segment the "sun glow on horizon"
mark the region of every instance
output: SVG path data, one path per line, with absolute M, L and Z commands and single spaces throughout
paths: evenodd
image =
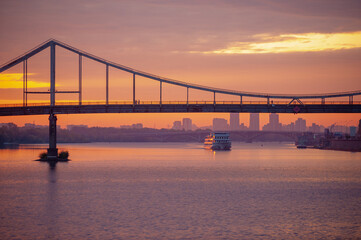
M 21 73 L 9 73 L 7 74 L 0 74 L 0 89 L 19 89 L 23 88 L 23 74 Z M 50 87 L 50 83 L 28 80 L 27 83 L 27 88 L 43 88 L 47 87 L 48 88 Z M 30 75 L 34 75 L 36 74 L 30 73 L 27 74 Z
M 276 36 L 266 34 L 262 34 L 253 36 L 257 40 L 254 42 L 235 42 L 226 48 L 217 50 L 200 52 L 194 51 L 190 53 L 217 54 L 253 54 L 276 53 L 299 52 L 311 52 L 339 50 L 346 49 L 361 48 L 361 31 L 356 32 L 342 33 L 332 33 L 328 34 L 322 33 L 289 34 L 283 34 Z

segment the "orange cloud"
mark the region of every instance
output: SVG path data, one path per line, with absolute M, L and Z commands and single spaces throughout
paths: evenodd
M 274 53 L 301 52 L 314 52 L 334 50 L 361 48 L 361 31 L 356 32 L 340 33 L 332 33 L 328 34 L 322 33 L 289 34 L 283 34 L 275 36 L 264 34 L 254 36 L 258 40 L 255 42 L 236 42 L 227 47 L 227 48 L 209 51 L 199 52 L 190 52 L 193 53 L 216 54 L 251 54 Z

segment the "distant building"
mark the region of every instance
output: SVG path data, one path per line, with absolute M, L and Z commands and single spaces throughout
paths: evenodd
M 183 124 L 183 129 L 186 131 L 192 131 L 192 119 L 188 118 L 183 118 L 182 122 Z
M 262 129 L 262 131 L 272 131 L 269 123 L 267 124 L 265 124 Z
M 36 125 L 32 123 L 25 123 L 24 126 L 26 128 L 36 128 L 37 125 Z
M 71 131 L 72 130 L 75 128 L 76 130 L 76 128 L 80 128 L 85 129 L 83 128 L 88 128 L 88 125 L 67 125 L 67 130 Z
M 250 113 L 250 121 L 249 130 L 254 131 L 258 131 L 260 130 L 259 125 L 259 113 Z
M 47 128 L 50 126 L 46 125 L 37 125 L 33 123 L 25 123 L 24 126 L 24 128 L 29 128 L 27 129 L 36 128 Z M 57 125 L 58 130 L 59 128 L 59 126 L 61 125 Z
M 292 123 L 282 126 L 282 130 L 287 132 L 291 132 L 295 131 L 294 128 L 295 130 L 295 125 L 292 121 Z
M 273 130 L 277 130 L 279 122 L 279 115 L 275 113 L 271 113 L 269 116 L 269 122 L 271 126 L 271 127 Z
M 135 129 L 142 129 L 143 128 L 143 124 L 141 123 L 135 123 L 137 124 L 132 124 L 132 128 Z
M 318 125 L 314 123 L 311 124 L 313 125 L 309 127 L 309 131 L 315 133 L 320 133 L 321 131 L 321 126 Z
M 231 131 L 235 131 L 239 130 L 240 126 L 239 115 L 239 113 L 230 113 L 230 129 Z
M 239 130 L 243 131 L 247 131 L 248 130 L 247 126 L 244 125 L 244 123 L 241 123 L 239 127 Z
M 222 118 L 214 118 L 213 121 L 213 131 L 224 131 L 228 130 L 228 127 L 227 120 Z
M 282 129 L 282 125 L 283 124 L 279 123 L 279 115 L 275 113 L 271 113 L 269 116 L 269 123 L 267 124 L 263 127 L 263 131 L 281 131 Z
M 307 130 L 306 124 L 306 120 L 302 119 L 303 118 L 298 118 L 295 122 L 295 131 L 300 132 L 306 132 Z
M 141 129 L 143 128 L 143 124 L 141 123 L 135 123 L 137 124 L 127 125 L 120 125 L 120 127 L 118 128 L 123 129 Z
M 12 128 L 17 127 L 17 125 L 13 123 L 0 123 L 0 127 Z
M 349 127 L 347 126 L 338 125 L 334 125 L 332 128 L 332 132 L 335 133 L 347 133 L 348 135 L 349 131 Z
M 203 127 L 199 127 L 198 129 L 205 130 L 211 130 L 214 128 L 211 126 L 201 126 Z
M 349 129 L 350 133 L 350 136 L 355 137 L 357 132 L 357 127 L 355 126 L 350 126 L 350 131 Z
M 174 120 L 172 129 L 177 130 L 182 130 L 182 125 L 181 121 L 175 121 Z

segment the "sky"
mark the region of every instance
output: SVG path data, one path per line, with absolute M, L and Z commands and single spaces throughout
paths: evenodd
M 182 81 L 214 87 L 241 91 L 292 94 L 309 94 L 361 90 L 361 2 L 357 0 L 277 0 L 273 1 L 259 0 L 246 1 L 238 0 L 189 0 L 177 1 L 143 0 L 123 1 L 119 0 L 95 1 L 90 0 L 76 1 L 34 0 L 30 1 L 2 0 L 0 4 L 0 65 L 16 57 L 49 39 L 53 38 L 108 60 L 150 73 Z M 197 126 L 210 126 L 214 117 L 229 118 L 229 114 L 190 113 L 186 114 L 122 114 L 58 115 L 58 124 L 65 126 L 69 124 L 85 124 L 91 126 L 116 126 L 142 122 L 148 127 L 168 127 L 176 120 L 189 116 Z M 90 60 L 84 60 L 83 73 L 83 101 L 103 101 L 105 97 L 105 67 Z M 78 56 L 57 48 L 56 77 L 57 90 L 76 90 L 78 82 Z M 0 104 L 20 103 L 22 99 L 22 64 L 0 74 Z M 29 86 L 31 90 L 47 91 L 49 87 L 49 49 L 28 60 Z M 308 126 L 314 122 L 327 126 L 332 124 L 357 125 L 361 114 L 280 114 L 281 123 L 288 124 L 300 117 L 306 119 Z M 131 75 L 110 68 L 110 100 L 115 101 L 131 100 Z M 137 100 L 158 100 L 159 83 L 139 77 L 137 81 Z M 26 123 L 47 124 L 48 116 L 21 116 L 17 117 L 0 117 L 0 122 L 13 122 L 19 125 Z M 164 85 L 163 100 L 184 100 L 186 95 L 184 88 Z M 190 100 L 212 100 L 212 94 L 192 90 L 190 94 Z M 31 95 L 28 102 L 49 101 L 48 97 Z M 78 96 L 68 95 L 57 96 L 57 100 L 74 101 Z M 240 120 L 248 126 L 249 114 L 241 113 Z M 219 95 L 216 100 L 238 100 L 238 98 Z M 261 124 L 268 123 L 268 114 L 261 114 Z M 355 97 L 354 101 L 361 101 L 361 97 Z

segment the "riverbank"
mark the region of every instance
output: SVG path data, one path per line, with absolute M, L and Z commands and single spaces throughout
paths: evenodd
M 135 129 L 103 128 L 96 127 L 92 128 L 85 128 L 78 127 L 70 130 L 64 129 L 58 129 L 57 134 L 57 143 L 79 143 L 102 142 L 203 142 L 206 136 L 212 131 L 207 129 L 207 130 L 186 131 L 167 129 L 153 129 L 149 128 Z M 19 128 L 14 127 L 14 128 L 4 129 L 7 131 L 0 134 L 0 142 L 11 142 L 19 144 L 27 144 L 48 143 L 49 135 L 47 128 L 31 129 L 23 127 Z M 230 138 L 232 141 L 247 142 L 284 142 L 295 141 L 298 135 L 303 133 L 291 132 L 278 132 L 256 131 L 230 131 Z

